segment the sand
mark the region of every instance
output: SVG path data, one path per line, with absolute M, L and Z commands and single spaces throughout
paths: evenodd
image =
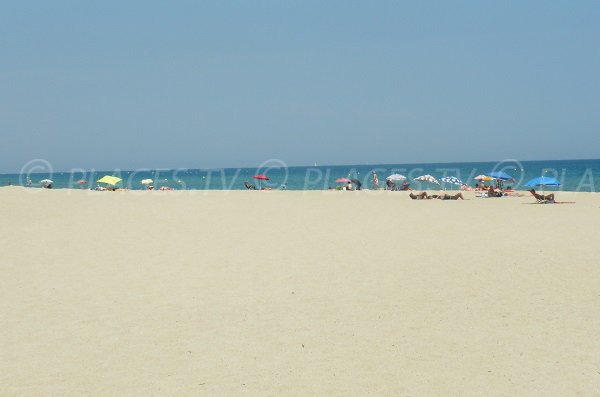
M 5 396 L 463 396 L 587 396 L 600 394 L 600 195 L 591 193 L 559 193 L 557 198 L 577 204 L 531 205 L 532 197 L 449 201 L 411 201 L 404 192 L 250 192 L 100 192 L 11 188 L 0 188 L 0 271 L 0 395 Z

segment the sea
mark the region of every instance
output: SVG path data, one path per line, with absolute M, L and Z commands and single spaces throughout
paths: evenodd
M 475 177 L 496 171 L 502 171 L 510 175 L 513 179 L 503 183 L 505 188 L 523 189 L 529 180 L 542 176 L 555 178 L 560 182 L 560 186 L 544 187 L 545 190 L 595 192 L 600 186 L 596 187 L 595 183 L 600 181 L 600 160 L 564 160 L 520 161 L 512 159 L 494 162 L 434 163 L 412 164 L 374 164 L 293 166 L 289 167 L 281 160 L 267 160 L 260 167 L 248 168 L 180 169 L 100 170 L 76 170 L 59 172 L 53 171 L 51 166 L 43 160 L 32 160 L 24 166 L 21 173 L 13 174 L 0 174 L 0 186 L 19 185 L 34 188 L 40 188 L 40 181 L 47 179 L 52 181 L 52 189 L 95 189 L 98 185 L 97 180 L 106 175 L 117 176 L 123 180 L 116 186 L 136 190 L 147 189 L 140 181 L 151 178 L 155 190 L 161 187 L 179 190 L 246 190 L 245 181 L 259 189 L 302 190 L 321 190 L 334 189 L 341 184 L 335 181 L 342 178 L 358 180 L 364 189 L 372 189 L 374 173 L 379 178 L 379 188 L 385 187 L 385 178 L 393 174 L 402 174 L 412 189 L 419 190 L 459 190 L 460 185 L 441 182 L 440 186 L 427 182 L 414 181 L 418 176 L 430 175 L 439 180 L 445 177 L 454 177 L 472 187 L 476 182 Z M 259 174 L 265 175 L 269 180 L 254 179 Z

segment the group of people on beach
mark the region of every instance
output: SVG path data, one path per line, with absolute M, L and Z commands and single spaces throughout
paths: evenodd
M 410 198 L 414 200 L 434 199 L 447 200 L 464 200 L 464 195 L 463 197 L 462 192 L 459 192 L 453 195 L 447 194 L 446 193 L 442 194 L 438 194 L 428 195 L 427 192 L 423 192 L 416 194 L 411 192 L 409 195 Z

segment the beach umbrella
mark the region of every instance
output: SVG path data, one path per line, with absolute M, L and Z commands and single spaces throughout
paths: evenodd
M 260 174 L 253 176 L 253 178 L 259 181 L 265 181 L 270 180 L 270 178 L 263 174 Z M 260 184 L 259 182 L 259 186 L 260 188 Z
M 337 183 L 346 183 L 351 182 L 351 180 L 347 178 L 339 178 L 334 181 Z
M 82 189 L 86 188 L 84 186 L 87 182 L 87 180 L 85 179 L 81 179 L 76 182 L 79 186 L 80 184 L 81 189 Z
M 46 188 L 50 189 L 52 187 L 53 181 L 49 179 L 45 179 L 40 181 L 40 185 L 44 188 Z
M 103 183 L 108 184 L 113 186 L 122 181 L 122 179 L 114 176 L 106 175 L 100 179 L 95 182 L 99 183 Z
M 252 178 L 257 180 L 259 181 L 265 181 L 270 180 L 270 178 L 263 174 L 258 174 L 252 177 Z M 260 187 L 260 182 L 259 183 L 259 189 Z
M 514 180 L 512 176 L 502 171 L 499 171 L 495 172 L 491 172 L 487 175 L 492 177 L 496 180 L 496 184 L 498 188 L 502 189 L 503 187 L 503 182 L 506 181 L 510 181 L 514 182 Z
M 464 184 L 461 180 L 456 177 L 452 176 L 453 177 L 447 177 L 441 178 L 441 180 L 442 182 L 451 184 L 461 186 Z
M 542 188 L 542 192 L 544 192 L 544 188 L 547 186 L 560 186 L 561 184 L 557 179 L 549 177 L 539 177 L 531 180 L 527 182 L 524 186 L 529 187 L 541 186 Z
M 431 175 L 427 174 L 427 175 L 420 176 L 416 178 L 413 179 L 416 181 L 427 182 L 435 184 L 440 185 L 439 181 L 434 177 Z
M 140 184 L 149 185 L 153 183 L 153 180 L 151 179 L 143 179 Z
M 386 178 L 386 180 L 395 181 L 400 181 L 408 179 L 403 175 L 399 174 L 392 174 Z
M 512 176 L 502 171 L 498 171 L 496 172 L 491 172 L 487 174 L 486 175 L 491 177 L 495 179 L 506 180 L 512 180 L 513 178 Z
M 554 178 L 548 177 L 539 177 L 531 180 L 527 182 L 524 186 L 530 187 L 539 186 L 560 186 L 561 184 L 559 181 Z
M 483 175 L 479 175 L 474 178 L 475 180 L 484 181 L 491 181 L 495 178 L 490 177 L 492 176 Z

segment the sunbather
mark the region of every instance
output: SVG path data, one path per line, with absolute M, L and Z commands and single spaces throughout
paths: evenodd
M 488 197 L 501 197 L 503 196 L 503 192 L 499 189 L 497 189 L 492 186 L 491 185 L 487 191 L 488 193 Z
M 422 192 L 418 194 L 415 194 L 411 192 L 409 195 L 410 198 L 414 200 L 417 200 L 430 199 L 431 197 L 427 195 L 427 192 Z
M 555 197 L 553 193 L 545 195 L 538 194 L 535 190 L 536 189 L 532 189 L 530 190 L 529 190 L 539 203 L 554 203 L 555 201 Z
M 437 198 L 443 200 L 457 200 L 459 199 L 464 200 L 464 198 L 461 191 L 456 194 L 454 195 L 444 194 L 440 195 L 439 194 Z
M 414 190 L 410 188 L 410 183 L 408 181 L 404 181 L 401 186 L 400 189 L 400 190 L 405 191 L 411 191 Z

